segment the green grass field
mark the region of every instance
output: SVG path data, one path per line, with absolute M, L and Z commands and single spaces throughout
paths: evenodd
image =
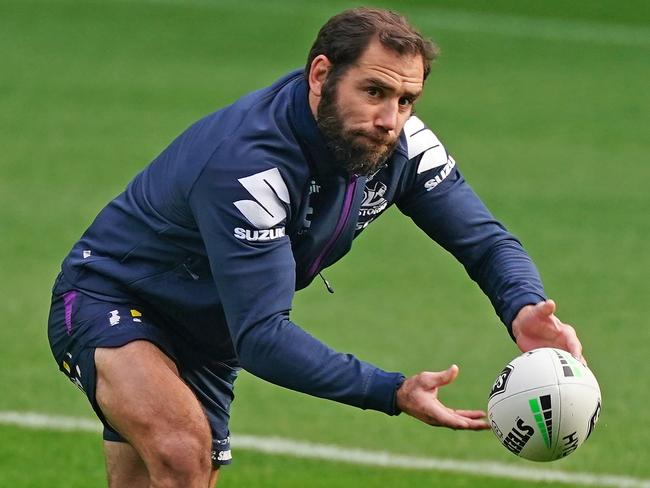
M 233 433 L 279 437 L 416 456 L 505 463 L 515 466 L 650 479 L 650 430 L 644 426 L 645 406 L 650 402 L 647 317 L 650 226 L 649 93 L 650 18 L 646 0 L 570 2 L 413 0 L 406 2 L 372 2 L 400 10 L 442 47 L 443 53 L 430 78 L 418 112 L 444 142 L 469 181 L 495 214 L 521 239 L 542 272 L 548 294 L 559 303 L 558 316 L 576 326 L 603 393 L 603 413 L 593 437 L 571 457 L 548 466 L 534 465 L 510 455 L 489 432 L 473 433 L 434 430 L 404 416 L 393 418 L 311 398 L 273 386 L 244 373 L 238 381 L 232 424 Z M 346 2 L 163 0 L 111 1 L 0 1 L 0 288 L 0 389 L 0 411 L 26 411 L 91 418 L 91 411 L 82 395 L 57 371 L 46 342 L 45 326 L 51 285 L 64 255 L 103 205 L 121 190 L 133 175 L 194 120 L 302 65 L 318 28 L 329 16 L 354 3 Z M 442 370 L 455 361 L 462 371 L 455 385 L 443 391 L 443 400 L 452 407 L 485 408 L 487 394 L 497 373 L 517 352 L 487 301 L 459 265 L 395 210 L 371 226 L 344 260 L 325 273 L 337 291 L 330 296 L 319 281 L 296 296 L 293 320 L 338 350 L 349 351 L 390 371 Z M 364 467 L 237 450 L 235 464 L 223 472 L 221 487 L 351 487 L 356 486 L 511 487 L 548 484 L 440 472 Z M 0 487 L 52 486 L 85 487 L 105 485 L 99 434 L 65 433 L 0 425 Z

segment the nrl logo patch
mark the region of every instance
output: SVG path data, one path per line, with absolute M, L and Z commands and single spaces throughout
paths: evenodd
M 491 390 L 489 397 L 490 398 L 505 391 L 508 379 L 510 375 L 514 368 L 510 365 L 507 365 L 497 378 Z

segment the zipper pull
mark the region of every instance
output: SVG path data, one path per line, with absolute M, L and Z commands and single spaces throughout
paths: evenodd
M 188 263 L 183 263 L 183 265 L 182 265 L 185 270 L 193 280 L 199 280 L 200 276 L 192 271 L 187 264 Z
M 325 285 L 328 292 L 332 294 L 334 293 L 334 290 L 327 279 L 325 278 L 321 272 L 318 272 L 319 275 L 323 281 Z

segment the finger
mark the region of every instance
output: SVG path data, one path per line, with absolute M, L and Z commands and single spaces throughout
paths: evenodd
M 576 359 L 580 360 L 584 360 L 582 353 L 582 346 L 579 340 L 575 334 L 569 331 L 567 335 L 567 340 L 566 338 L 567 346 L 567 351 L 573 355 Z
M 486 412 L 479 410 L 465 410 L 457 409 L 453 411 L 460 416 L 472 419 L 481 419 L 487 417 Z
M 466 418 L 455 413 L 454 411 L 443 406 L 440 410 L 436 411 L 434 415 L 430 416 L 430 421 L 429 423 L 454 429 L 469 429 L 470 423 L 473 419 Z
M 578 361 L 585 366 L 588 366 L 587 360 L 586 359 L 582 353 L 579 353 L 573 352 L 569 350 L 569 351 L 574 358 Z
M 455 429 L 468 429 L 481 428 L 486 423 L 485 419 L 486 415 L 484 411 L 476 410 L 456 410 L 448 407 L 436 400 L 434 409 L 431 411 L 430 416 L 432 419 L 436 419 L 438 424 Z
M 457 430 L 484 430 L 490 428 L 490 424 L 485 420 L 466 417 L 458 414 L 452 411 L 447 411 L 443 412 L 440 412 L 438 416 L 434 421 L 434 426 L 435 424 Z
M 485 420 L 475 420 L 473 419 L 469 421 L 468 425 L 467 430 L 486 430 L 491 429 L 491 426 L 489 422 Z

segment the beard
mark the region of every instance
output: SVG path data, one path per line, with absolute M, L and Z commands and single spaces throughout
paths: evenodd
M 324 136 L 326 145 L 333 155 L 336 164 L 345 169 L 350 175 L 367 176 L 374 174 L 386 162 L 397 146 L 398 138 L 392 140 L 377 133 L 370 132 L 360 129 L 350 129 L 346 128 L 343 116 L 337 102 L 337 76 L 330 76 L 323 86 L 320 100 L 318 105 L 316 121 L 319 129 Z

